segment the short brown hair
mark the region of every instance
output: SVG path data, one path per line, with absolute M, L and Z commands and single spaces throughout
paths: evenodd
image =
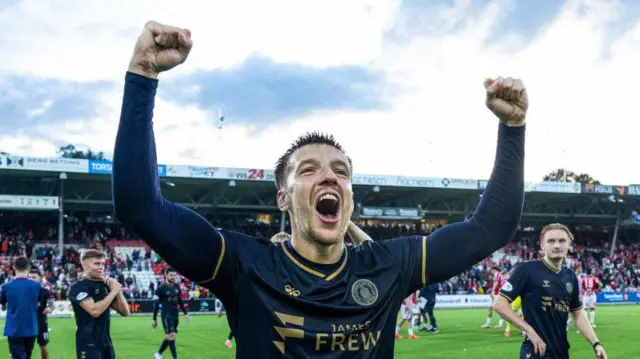
M 87 260 L 90 259 L 102 259 L 106 258 L 106 254 L 102 251 L 94 249 L 86 249 L 82 252 L 81 257 L 81 261 Z
M 318 132 L 311 132 L 303 135 L 296 139 L 282 156 L 277 160 L 275 168 L 275 187 L 279 190 L 285 185 L 290 163 L 290 158 L 295 151 L 307 145 L 327 145 L 333 147 L 346 155 L 346 154 L 341 145 L 336 141 L 332 135 Z M 352 160 L 347 156 L 350 167 L 352 167 Z
M 551 230 L 562 230 L 567 233 L 571 242 L 573 242 L 574 238 L 574 237 L 570 230 L 566 225 L 559 223 L 551 223 L 542 228 L 541 232 L 540 233 L 540 240 L 542 241 L 546 233 Z

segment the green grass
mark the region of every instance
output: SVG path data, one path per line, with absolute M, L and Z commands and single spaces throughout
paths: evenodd
M 441 310 L 436 312 L 441 332 L 436 334 L 422 333 L 419 340 L 405 340 L 396 341 L 396 358 L 406 359 L 425 358 L 455 359 L 460 358 L 513 358 L 518 356 L 521 337 L 513 332 L 511 338 L 503 337 L 503 331 L 499 329 L 480 329 L 479 325 L 483 323 L 486 316 L 486 310 Z M 214 359 L 234 358 L 234 350 L 224 347 L 224 342 L 229 331 L 225 319 L 214 316 L 194 316 L 190 324 L 185 324 L 182 318 L 177 343 L 179 357 L 190 359 Z M 597 312 L 597 331 L 611 358 L 640 358 L 640 345 L 637 345 L 637 330 L 640 319 L 640 306 L 601 306 Z M 114 341 L 118 358 L 125 359 L 151 358 L 163 339 L 162 329 L 151 329 L 151 317 L 135 317 L 125 318 L 113 317 L 112 322 L 112 337 Z M 71 318 L 50 318 L 50 349 L 51 359 L 75 359 L 74 339 L 75 323 Z M 572 346 L 571 353 L 572 358 L 593 358 L 592 347 L 572 329 L 569 334 Z M 0 358 L 8 358 L 7 338 L 2 338 L 0 348 Z M 35 348 L 34 358 L 39 358 L 39 349 Z M 164 358 L 171 358 L 170 352 L 166 350 Z M 0 325 L 4 326 L 4 322 L 0 320 Z M 406 326 L 403 331 L 406 338 Z

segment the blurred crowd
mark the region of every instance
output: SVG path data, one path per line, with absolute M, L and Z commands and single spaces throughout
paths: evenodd
M 103 250 L 108 254 L 107 273 L 123 284 L 125 296 L 132 299 L 153 299 L 156 287 L 164 280 L 162 274 L 167 265 L 160 256 L 133 235 L 113 222 L 97 221 L 91 217 L 66 219 L 65 228 L 66 233 L 64 255 L 58 256 L 57 224 L 53 221 L 14 212 L 0 212 L 0 286 L 11 278 L 11 259 L 19 254 L 28 256 L 57 300 L 65 300 L 70 286 L 81 274 L 79 251 L 83 248 L 94 248 Z M 605 291 L 636 291 L 640 286 L 640 231 L 631 229 L 620 230 L 618 240 L 611 256 L 612 232 L 572 228 L 576 240 L 567 265 L 579 273 L 585 268 L 592 268 L 596 276 L 603 282 Z M 497 264 L 506 272 L 522 261 L 539 258 L 539 228 L 531 227 L 518 231 L 513 241 L 493 256 L 485 259 L 469 270 L 440 284 L 440 294 L 484 294 L 493 286 L 490 268 Z M 425 226 L 419 223 L 375 224 L 360 222 L 359 226 L 375 240 L 411 235 L 427 235 L 438 229 L 438 225 Z M 254 236 L 268 238 L 281 230 L 276 226 L 250 220 L 228 220 L 224 221 L 212 221 L 215 226 L 227 228 Z M 213 293 L 183 278 L 179 281 L 183 299 L 211 298 Z M 136 247 L 133 251 L 118 251 L 122 247 Z M 141 281 L 142 276 L 148 277 L 151 272 L 154 280 Z

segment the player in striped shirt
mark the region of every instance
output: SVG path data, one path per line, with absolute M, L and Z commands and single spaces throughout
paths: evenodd
M 596 276 L 592 274 L 592 269 L 587 267 L 586 272 L 586 276 L 583 277 L 581 281 L 581 288 L 583 303 L 584 308 L 589 315 L 589 317 L 592 327 L 595 328 L 595 315 L 596 305 L 597 299 L 596 292 L 602 288 L 602 283 Z
M 400 331 L 404 323 L 406 322 L 408 326 L 409 339 L 418 339 L 419 337 L 414 334 L 414 326 L 420 314 L 418 303 L 418 298 L 419 290 L 411 294 L 406 298 L 402 302 L 401 308 L 400 310 L 401 314 L 401 318 L 398 322 L 396 328 L 395 339 L 404 339 L 400 333 Z
M 491 305 L 488 309 L 488 316 L 486 322 L 480 328 L 491 328 L 494 303 L 504 282 L 504 279 L 499 266 L 493 266 L 490 271 L 493 278 L 493 284 L 489 292 L 491 299 Z M 499 323 L 493 328 L 502 328 L 504 324 L 504 320 L 500 317 Z

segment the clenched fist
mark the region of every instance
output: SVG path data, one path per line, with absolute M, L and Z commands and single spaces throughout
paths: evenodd
M 191 32 L 187 29 L 183 29 L 151 21 L 146 24 L 142 33 L 137 40 L 132 58 L 129 65 L 129 71 L 144 76 L 152 78 L 156 78 L 160 72 L 167 71 L 184 62 L 187 58 L 192 47 Z
M 517 79 L 499 77 L 495 79 L 488 79 L 484 81 L 484 86 L 486 90 L 486 105 L 499 119 L 503 123 L 509 126 L 520 126 L 524 125 L 527 111 L 529 104 L 528 96 L 525 88 L 521 80 Z
M 118 292 L 122 290 L 122 286 L 117 280 L 112 278 L 107 277 L 104 279 L 104 283 L 106 284 L 110 291 L 118 291 Z

